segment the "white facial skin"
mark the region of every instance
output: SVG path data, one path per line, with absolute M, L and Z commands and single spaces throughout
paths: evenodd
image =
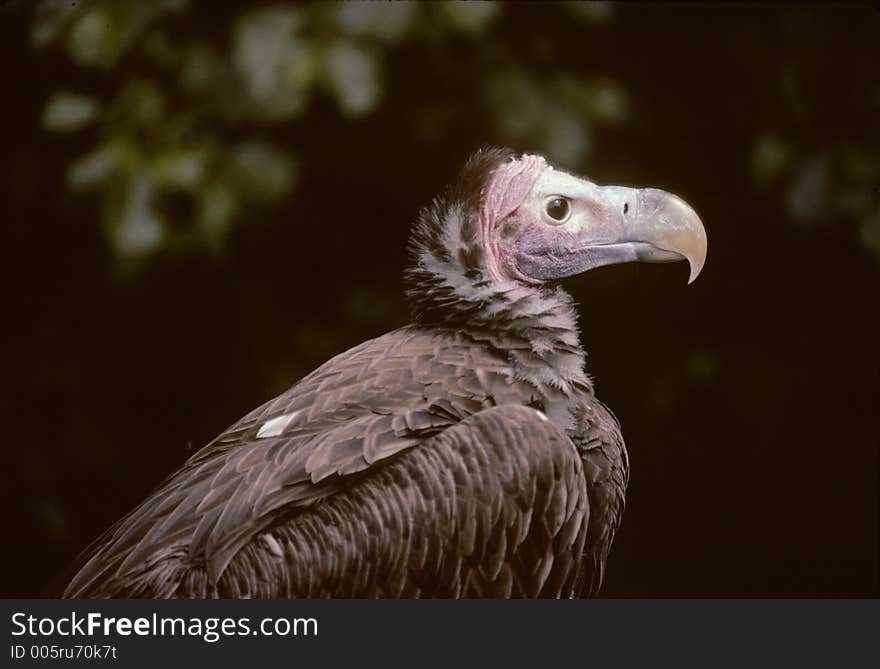
M 688 260 L 691 269 L 690 282 L 695 279 L 705 261 L 707 241 L 705 231 L 696 213 L 677 196 L 655 189 L 635 189 L 612 186 L 601 186 L 547 166 L 541 171 L 528 196 L 513 212 L 495 225 L 493 242 L 499 271 L 507 278 L 530 283 L 539 283 L 581 273 L 604 265 L 634 261 L 661 262 Z

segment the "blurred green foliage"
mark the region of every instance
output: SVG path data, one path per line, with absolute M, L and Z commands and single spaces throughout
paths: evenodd
M 322 3 L 297 6 L 271 3 L 243 6 L 221 26 L 229 49 L 218 48 L 208 34 L 213 27 L 188 26 L 185 40 L 171 35 L 175 22 L 183 22 L 194 7 L 186 0 L 162 0 L 150 3 L 97 0 L 75 2 L 42 0 L 35 9 L 31 38 L 35 48 L 63 48 L 73 62 L 113 85 L 101 95 L 61 90 L 47 102 L 42 124 L 50 132 L 71 133 L 93 128 L 94 145 L 68 166 L 67 185 L 73 191 L 98 191 L 102 202 L 102 221 L 106 237 L 121 262 L 137 263 L 167 246 L 184 246 L 220 250 L 233 225 L 242 221 L 254 205 L 269 204 L 289 195 L 297 183 L 298 163 L 292 147 L 277 148 L 265 138 L 274 125 L 316 123 L 306 116 L 318 95 L 330 96 L 343 116 L 353 120 L 378 112 L 386 92 L 386 65 L 400 45 L 459 55 L 462 61 L 490 34 L 507 5 L 485 2 L 411 3 L 360 2 Z M 537 147 L 562 164 L 575 165 L 589 153 L 591 124 L 618 124 L 627 120 L 629 99 L 621 83 L 606 79 L 588 80 L 563 72 L 542 80 L 518 67 L 500 62 L 485 83 L 485 99 L 474 105 L 474 113 L 488 115 L 497 131 L 496 141 Z M 564 4 L 561 8 L 572 20 L 600 24 L 614 19 L 614 7 L 608 3 Z M 168 199 L 187 202 L 170 213 L 162 209 Z
M 36 48 L 62 47 L 74 63 L 112 80 L 112 88 L 100 96 L 60 89 L 46 104 L 42 125 L 51 132 L 70 133 L 97 126 L 94 146 L 69 165 L 68 184 L 71 190 L 100 192 L 105 236 L 121 261 L 138 261 L 167 246 L 190 246 L 219 251 L 233 225 L 242 221 L 253 205 L 268 204 L 288 196 L 297 184 L 298 165 L 293 147 L 276 147 L 265 138 L 270 127 L 286 124 L 317 125 L 307 114 L 319 94 L 331 97 L 344 117 L 353 120 L 381 111 L 387 85 L 386 68 L 402 45 L 458 57 L 463 63 L 489 38 L 496 45 L 512 38 L 493 30 L 509 5 L 485 2 L 350 2 L 297 5 L 269 3 L 243 5 L 220 25 L 226 50 L 207 34 L 217 27 L 189 24 L 183 40 L 170 31 L 194 11 L 190 0 L 161 0 L 148 2 L 41 0 L 34 13 L 31 41 Z M 581 165 L 592 150 L 592 126 L 624 124 L 630 120 L 630 97 L 624 83 L 603 76 L 589 79 L 562 70 L 541 78 L 519 64 L 498 60 L 482 86 L 484 100 L 474 101 L 472 113 L 486 115 L 496 134 L 493 141 L 537 148 L 564 165 Z M 786 180 L 788 211 L 795 222 L 807 224 L 836 215 L 856 216 L 861 222 L 860 239 L 880 257 L 880 205 L 876 185 L 880 179 L 880 158 L 869 146 L 805 147 L 771 129 L 754 139 L 751 177 L 759 188 Z M 602 2 L 561 3 L 559 13 L 599 30 L 615 22 L 615 4 Z M 799 114 L 806 103 L 797 87 L 797 62 L 781 74 L 791 107 Z M 169 197 L 188 202 L 170 213 L 162 209 Z M 123 76 L 122 60 L 138 63 L 137 74 Z M 871 103 L 880 112 L 880 90 Z M 225 141 L 230 132 L 240 139 Z

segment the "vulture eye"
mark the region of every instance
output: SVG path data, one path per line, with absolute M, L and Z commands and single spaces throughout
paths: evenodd
M 569 199 L 559 196 L 555 196 L 550 198 L 545 205 L 545 212 L 552 220 L 560 223 L 565 221 L 568 217 L 570 213 L 570 208 Z

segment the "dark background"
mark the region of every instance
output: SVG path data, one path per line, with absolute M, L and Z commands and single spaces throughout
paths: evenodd
M 53 8 L 14 1 L 0 7 L 0 41 L 4 80 L 0 198 L 3 209 L 3 559 L 0 594 L 34 597 L 91 539 L 127 511 L 193 451 L 241 416 L 337 352 L 408 322 L 400 285 L 407 233 L 416 212 L 452 177 L 471 151 L 488 141 L 541 152 L 601 183 L 656 186 L 681 194 L 700 214 L 709 232 L 709 259 L 699 280 L 687 287 L 684 264 L 613 266 L 573 279 L 568 286 L 580 305 L 583 340 L 599 395 L 620 418 L 633 463 L 627 510 L 609 562 L 605 596 L 870 596 L 877 592 L 880 245 L 880 12 L 866 5 L 603 5 L 588 16 L 550 5 L 503 5 L 477 29 L 420 9 L 407 34 L 392 38 L 346 29 L 379 56 L 382 98 L 355 113 L 318 84 L 303 109 L 263 118 L 267 105 L 225 113 L 222 106 L 241 97 L 232 84 L 223 98 L 182 89 L 171 66 L 146 56 L 150 36 L 164 30 L 170 51 L 199 39 L 227 58 L 244 6 L 195 3 L 153 18 L 105 60 L 77 54 L 71 40 L 35 44 L 34 28 Z M 120 196 L 142 168 L 126 167 L 88 192 L 70 187 L 70 165 L 107 138 L 123 134 L 151 152 L 210 142 L 215 175 L 229 163 L 222 152 L 251 136 L 296 160 L 295 178 L 272 194 L 252 196 L 240 185 L 241 203 L 219 240 L 191 232 L 201 186 L 157 189 L 152 200 L 168 242 L 132 251 L 113 243 Z M 56 132 L 46 120 L 47 101 L 59 90 L 85 91 L 109 111 L 76 132 Z M 165 112 L 135 127 L 113 101 L 117 92 L 134 79 L 148 79 L 165 97 Z M 603 82 L 625 97 L 624 113 L 580 106 L 560 78 L 571 83 Z M 321 15 L 327 7 L 300 6 L 315 44 L 344 34 Z M 516 75 L 534 89 L 518 99 L 502 77 Z M 193 119 L 184 135 L 169 134 L 173 119 L 190 112 Z M 103 3 L 61 3 L 76 7 L 66 22 Z

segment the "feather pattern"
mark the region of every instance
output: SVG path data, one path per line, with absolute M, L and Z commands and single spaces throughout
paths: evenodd
M 572 300 L 562 289 L 488 278 L 478 233 L 481 192 L 494 168 L 513 156 L 509 151 L 489 150 L 478 153 L 466 166 L 458 183 L 422 213 L 411 240 L 412 263 L 406 275 L 414 323 L 337 355 L 283 393 L 243 417 L 185 463 L 137 507 L 85 550 L 65 597 L 559 597 L 594 593 L 600 587 L 607 554 L 623 509 L 628 467 L 618 423 L 596 398 L 584 365 Z

